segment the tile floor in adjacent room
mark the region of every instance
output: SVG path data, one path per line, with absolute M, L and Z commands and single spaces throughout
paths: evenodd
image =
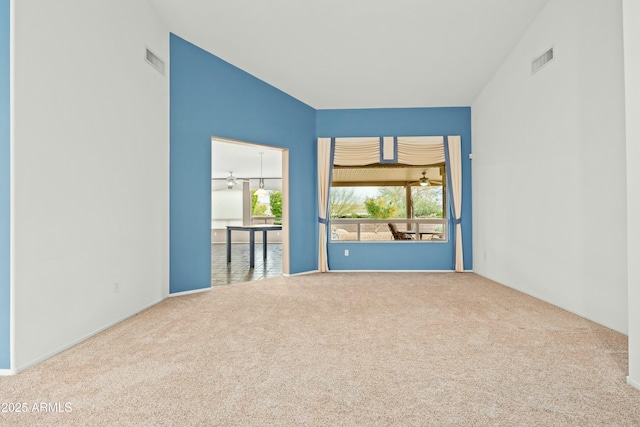
M 227 266 L 226 257 L 226 244 L 212 244 L 212 286 L 217 286 L 251 281 L 282 276 L 282 245 L 277 243 L 269 243 L 267 249 L 267 261 L 263 260 L 263 255 L 262 244 L 256 244 L 255 253 L 255 266 L 252 270 L 249 266 L 249 243 L 233 243 L 232 248 L 231 263 Z

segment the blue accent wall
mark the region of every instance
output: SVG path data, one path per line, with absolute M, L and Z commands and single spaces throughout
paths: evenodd
M 289 149 L 290 251 L 290 273 L 297 273 L 317 269 L 317 232 L 315 110 L 283 92 L 171 33 L 170 40 L 171 58 L 170 109 L 170 293 L 209 288 L 211 281 L 211 188 L 211 137 L 215 136 Z
M 348 110 L 319 110 L 316 114 L 316 137 L 398 136 L 447 135 L 460 135 L 462 147 L 463 208 L 462 217 L 464 269 L 469 270 L 473 268 L 472 251 L 472 226 L 471 161 L 468 156 L 471 151 L 471 111 L 469 107 L 445 107 L 439 108 L 358 109 Z M 450 222 L 449 228 L 450 234 L 448 243 L 436 242 L 425 243 L 409 242 L 369 243 L 363 242 L 330 242 L 328 251 L 329 267 L 333 270 L 452 270 L 454 266 L 453 228 Z M 344 256 L 344 249 L 349 249 L 349 257 Z
M 11 369 L 10 362 L 11 351 L 10 346 L 10 63 L 10 0 L 0 0 L 0 369 Z

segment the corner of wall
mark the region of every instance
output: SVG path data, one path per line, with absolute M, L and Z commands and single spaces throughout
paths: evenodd
M 54 2 L 14 2 L 14 54 L 12 66 L 16 75 L 13 119 L 12 188 L 13 245 L 11 272 L 15 295 L 11 306 L 14 316 L 13 368 L 20 370 L 157 301 L 165 297 L 168 278 L 168 237 L 169 91 L 168 78 L 145 62 L 145 46 L 166 60 L 168 56 L 168 31 L 146 0 L 125 2 L 72 2 L 73 13 Z M 4 202 L 0 196 L 0 216 Z
M 640 312 L 638 308 L 640 304 L 640 267 L 637 262 L 640 255 L 640 225 L 638 221 L 640 214 L 640 173 L 637 166 L 640 162 L 640 123 L 637 119 L 640 114 L 640 29 L 637 24 L 640 17 L 640 2 L 633 0 L 623 0 L 623 29 L 624 49 L 626 121 L 627 225 L 627 264 L 628 308 L 629 318 L 628 322 L 629 348 L 629 372 L 628 383 L 640 390 Z
M 626 234 L 624 213 L 626 204 L 625 183 L 624 100 L 620 4 L 612 1 L 549 0 L 509 55 L 472 105 L 474 156 L 473 178 L 474 194 L 474 269 L 479 274 L 502 283 L 619 331 L 627 329 Z M 554 60 L 532 75 L 530 60 L 553 45 L 555 56 Z M 594 206 L 594 194 L 598 194 L 598 203 L 606 207 L 607 218 L 603 219 L 601 210 Z M 606 232 L 595 237 L 591 232 L 605 223 L 610 224 Z M 593 179 L 606 164 L 606 180 Z M 603 52 L 594 62 L 593 51 Z
M 12 345 L 13 331 L 12 313 L 11 270 L 11 135 L 12 130 L 11 121 L 11 68 L 12 64 L 11 57 L 11 27 L 12 4 L 10 0 L 0 0 L 0 372 L 10 372 L 13 365 Z

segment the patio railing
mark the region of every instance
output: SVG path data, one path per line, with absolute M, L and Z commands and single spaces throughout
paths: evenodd
M 447 229 L 447 218 L 424 218 L 402 219 L 397 218 L 379 219 L 371 219 L 357 218 L 355 219 L 337 218 L 330 219 L 331 241 L 335 242 L 354 241 L 395 241 L 388 225 L 390 223 L 395 225 L 398 231 L 408 234 L 415 242 L 446 242 L 448 234 Z

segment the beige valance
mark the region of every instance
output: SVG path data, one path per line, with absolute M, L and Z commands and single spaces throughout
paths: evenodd
M 442 136 L 405 136 L 397 138 L 397 163 L 412 165 L 421 165 L 440 164 L 445 162 L 444 140 Z M 345 166 L 359 166 L 379 163 L 381 158 L 380 152 L 381 144 L 379 136 L 378 137 L 335 138 L 334 165 Z M 387 146 L 385 159 L 389 159 L 389 150 Z
M 398 163 L 412 165 L 422 165 L 439 164 L 445 162 L 444 143 L 444 138 L 441 136 L 421 136 L 417 137 L 397 137 L 398 155 Z
M 380 138 L 376 137 L 369 137 L 365 138 L 335 138 L 334 165 L 347 166 L 358 166 L 379 163 L 380 159 Z

